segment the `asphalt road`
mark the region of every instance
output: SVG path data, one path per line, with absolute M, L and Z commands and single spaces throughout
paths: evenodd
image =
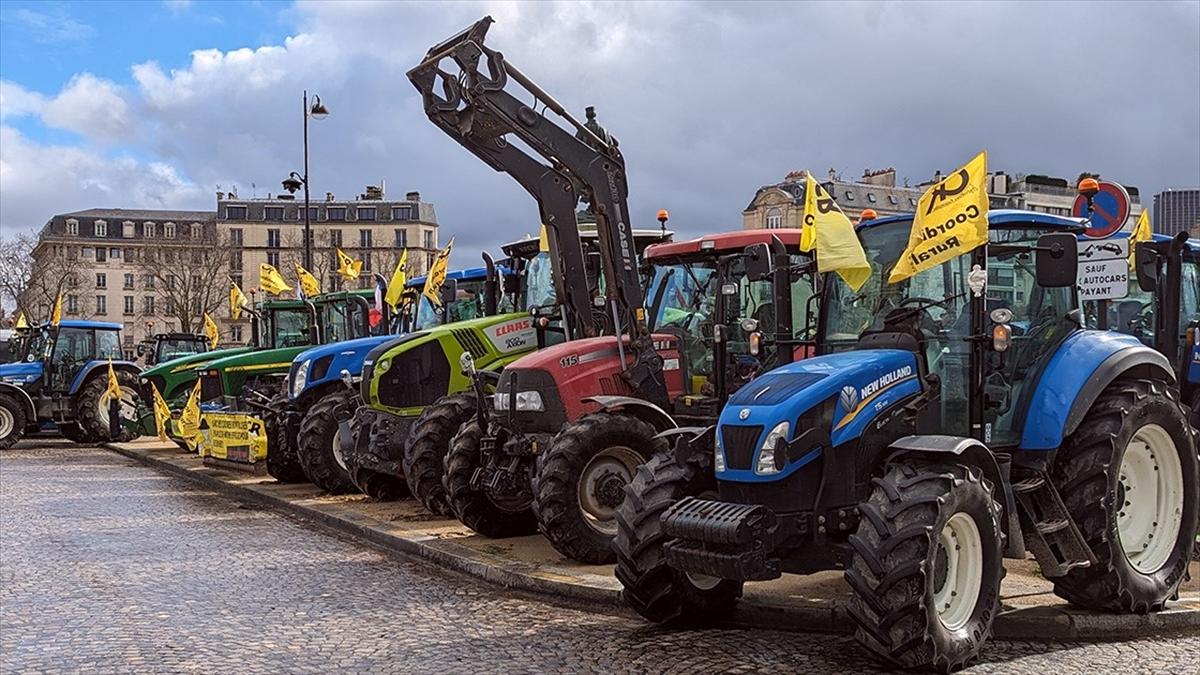
M 0 672 L 332 672 L 585 672 L 618 673 L 750 672 L 871 673 L 877 667 L 849 637 L 764 630 L 669 631 L 651 627 L 637 618 L 513 594 L 489 584 L 395 556 L 275 513 L 244 506 L 101 449 L 35 439 L 0 453 Z M 1200 670 L 1200 636 L 1188 634 L 1110 644 L 993 642 L 971 673 L 1194 673 Z

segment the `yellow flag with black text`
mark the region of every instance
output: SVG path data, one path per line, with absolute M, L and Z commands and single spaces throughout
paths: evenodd
M 58 327 L 62 319 L 62 295 L 60 291 L 57 297 L 52 313 L 50 322 L 53 327 Z
M 546 226 L 542 223 L 539 234 L 539 252 L 549 252 L 550 248 Z
M 951 173 L 924 193 L 918 203 L 907 247 L 894 266 L 889 276 L 888 283 L 901 281 L 970 251 L 986 243 L 988 235 L 988 208 L 986 152 L 982 152 L 965 166 Z
M 434 305 L 441 305 L 440 291 L 445 281 L 449 260 L 454 240 L 452 237 L 446 247 L 438 253 L 427 274 L 422 293 Z
M 291 286 L 287 284 L 280 272 L 273 266 L 267 263 L 260 263 L 260 271 L 259 286 L 262 291 L 273 295 L 277 295 L 283 292 L 292 290 Z
M 24 313 L 20 312 L 16 320 L 14 328 L 19 329 L 23 329 L 28 328 L 28 324 L 25 317 Z
M 385 296 L 385 302 L 395 310 L 400 305 L 405 286 L 407 282 L 407 249 L 404 249 L 402 252 L 388 284 Z
M 197 380 L 181 413 L 179 424 L 180 434 L 190 449 L 195 450 L 200 433 L 200 414 L 199 399 L 201 382 Z
M 1141 213 L 1130 236 L 1128 264 L 1131 269 L 1135 269 L 1136 259 L 1135 255 L 1137 243 L 1143 241 L 1148 241 L 1152 239 L 1152 231 L 1149 213 L 1149 209 L 1144 209 Z
M 205 335 L 208 337 L 210 344 L 210 350 L 215 350 L 219 342 L 219 337 L 220 333 L 217 324 L 208 313 L 204 313 L 203 318 Z
M 296 264 L 295 269 L 301 290 L 304 296 L 308 298 L 314 297 L 320 294 L 321 292 L 318 280 L 308 271 L 302 265 Z
M 158 437 L 164 442 L 169 441 L 168 434 L 171 416 L 169 407 L 154 383 L 151 382 L 153 402 L 153 409 Z
M 338 261 L 338 266 L 337 273 L 344 278 L 351 280 L 358 279 L 363 265 L 362 261 L 355 260 L 339 248 L 335 248 Z
M 242 310 L 249 303 L 248 299 L 235 281 L 231 279 L 230 302 L 230 315 L 232 319 L 236 320 L 240 318 Z
M 804 251 L 816 250 L 816 258 L 819 272 L 836 272 L 856 293 L 871 275 L 871 268 L 853 225 L 834 200 L 810 173 L 806 176 L 806 191 L 800 249 Z
M 122 391 L 114 370 L 112 358 L 110 356 L 108 360 L 107 382 L 107 386 L 101 398 L 102 403 L 106 410 L 108 404 L 113 398 L 120 399 L 122 395 Z

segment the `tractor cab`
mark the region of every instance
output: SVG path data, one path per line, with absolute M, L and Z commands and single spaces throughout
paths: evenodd
M 63 321 L 56 327 L 49 327 L 43 330 L 43 339 L 34 341 L 30 349 L 39 349 L 40 353 L 31 351 L 27 358 L 32 357 L 40 364 L 45 375 L 44 386 L 38 390 L 48 393 L 66 393 L 72 391 L 78 383 L 78 379 L 88 366 L 111 358 L 115 361 L 125 360 L 120 338 L 121 324 L 89 321 Z
M 148 368 L 158 364 L 195 354 L 204 353 L 210 351 L 210 342 L 208 337 L 204 335 L 185 333 L 164 333 L 155 335 L 151 338 L 138 343 L 136 351 L 137 355 L 143 358 L 144 365 Z

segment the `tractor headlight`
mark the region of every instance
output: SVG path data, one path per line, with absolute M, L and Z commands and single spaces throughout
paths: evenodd
M 312 360 L 304 360 L 297 369 L 295 376 L 292 382 L 291 394 L 293 398 L 297 398 L 304 389 L 307 382 L 307 374 Z
M 510 407 L 510 394 L 508 393 L 497 392 L 494 396 L 494 408 L 499 411 L 504 410 L 508 410 Z
M 726 465 L 721 436 L 719 429 L 715 435 L 714 446 L 714 466 L 715 472 L 720 473 L 726 471 Z
M 515 410 L 520 411 L 532 411 L 539 412 L 545 410 L 540 392 L 534 391 L 525 391 L 523 392 L 517 392 L 515 398 Z
M 775 451 L 776 446 L 779 441 L 786 442 L 790 427 L 789 422 L 785 421 L 776 426 L 769 432 L 760 449 L 755 469 L 755 474 L 764 475 L 778 473 Z

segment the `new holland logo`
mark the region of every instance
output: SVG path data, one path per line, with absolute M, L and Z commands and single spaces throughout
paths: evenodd
M 859 396 L 857 388 L 853 386 L 846 386 L 841 389 L 839 400 L 844 411 L 849 412 L 855 410 L 859 402 Z
M 744 408 L 739 411 L 738 415 L 739 419 L 744 421 L 748 418 L 750 414 L 750 410 L 748 408 Z

